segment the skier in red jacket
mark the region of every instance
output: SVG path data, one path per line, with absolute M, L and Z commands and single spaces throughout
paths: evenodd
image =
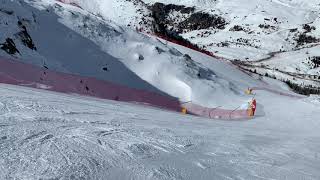
M 256 103 L 256 99 L 253 99 L 251 105 L 252 110 L 253 114 L 254 117 L 256 109 L 257 104 Z
M 248 113 L 249 116 L 252 117 L 255 115 L 256 107 L 256 101 L 254 98 L 253 100 L 249 102 Z

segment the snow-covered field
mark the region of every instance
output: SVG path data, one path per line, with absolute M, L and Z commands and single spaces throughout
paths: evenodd
M 266 114 L 253 120 L 245 121 L 228 121 L 210 120 L 123 103 L 77 96 L 73 96 L 26 88 L 4 85 L 0 85 L 0 179 L 140 179 L 291 179 L 319 179 L 320 152 L 319 133 L 320 123 L 318 119 L 320 113 L 316 104 L 320 102 L 316 98 L 297 100 L 278 96 L 274 97 L 267 93 L 258 92 L 257 96 L 261 101 Z

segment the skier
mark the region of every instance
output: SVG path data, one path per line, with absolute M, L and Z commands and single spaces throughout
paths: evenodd
M 253 90 L 252 88 L 248 88 L 245 92 L 247 95 L 251 95 Z
M 257 104 L 256 102 L 256 99 L 253 99 L 252 101 L 251 108 L 252 106 L 253 115 L 254 117 L 255 113 Z
M 248 114 L 251 118 L 252 117 L 255 115 L 256 107 L 256 99 L 253 99 L 253 100 L 249 102 Z

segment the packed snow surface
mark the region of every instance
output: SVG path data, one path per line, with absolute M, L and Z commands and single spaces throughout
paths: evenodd
M 74 96 L 8 85 L 0 85 L 0 179 L 150 179 L 297 179 L 319 179 L 320 151 L 319 130 L 320 124 L 318 118 L 320 114 L 315 102 L 320 100 L 314 97 L 302 100 L 293 100 L 289 98 L 278 96 L 273 97 L 268 93 L 259 92 L 257 95 L 264 107 L 266 114 L 253 120 L 245 121 L 220 121 L 180 115 L 181 114 L 130 104 L 78 96 Z

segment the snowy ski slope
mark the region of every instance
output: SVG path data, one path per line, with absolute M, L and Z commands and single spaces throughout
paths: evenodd
M 257 91 L 257 97 L 263 105 L 266 114 L 249 121 L 221 121 L 204 119 L 130 104 L 78 96 L 74 96 L 8 85 L 0 84 L 0 179 L 136 179 L 222 179 L 286 179 L 290 180 L 311 179 L 320 179 L 319 168 L 319 130 L 320 126 L 319 119 L 320 113 L 318 108 L 319 98 L 312 98 L 301 100 L 292 99 Z

